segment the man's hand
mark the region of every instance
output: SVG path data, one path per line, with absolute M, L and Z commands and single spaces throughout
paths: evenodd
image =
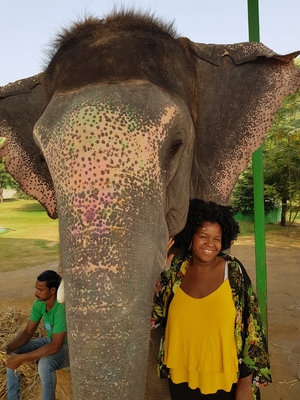
M 251 388 L 252 380 L 252 374 L 247 377 L 243 378 L 241 378 L 237 384 L 235 396 L 235 400 L 252 400 L 252 386 Z
M 7 359 L 6 364 L 7 367 L 13 370 L 17 369 L 22 363 L 23 362 L 22 359 L 21 355 L 16 354 L 12 353 L 12 355 Z

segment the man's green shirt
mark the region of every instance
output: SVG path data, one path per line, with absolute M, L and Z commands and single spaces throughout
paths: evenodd
M 65 303 L 58 303 L 56 299 L 53 306 L 48 313 L 46 310 L 46 304 L 44 301 L 40 301 L 36 299 L 33 304 L 30 316 L 30 320 L 34 322 L 40 321 L 42 319 L 49 338 L 52 338 L 53 333 L 61 333 L 67 331 L 66 323 L 65 308 Z M 66 343 L 67 341 L 67 336 L 63 342 Z

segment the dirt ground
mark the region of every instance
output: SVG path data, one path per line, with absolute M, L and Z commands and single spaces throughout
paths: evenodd
M 298 247 L 278 242 L 275 245 L 267 242 L 268 296 L 268 338 L 273 380 L 272 384 L 262 390 L 262 400 L 300 400 L 300 394 L 300 273 L 299 269 L 300 255 L 300 242 Z M 56 269 L 56 262 L 30 268 L 20 271 L 0 273 L 1 290 L 0 297 L 1 304 L 9 306 L 28 308 L 34 299 L 33 295 L 35 279 L 39 273 L 46 269 Z M 255 253 L 253 239 L 240 237 L 233 247 L 231 253 L 243 262 L 251 278 L 255 283 Z

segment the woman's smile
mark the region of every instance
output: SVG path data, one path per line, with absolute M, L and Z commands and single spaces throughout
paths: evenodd
M 205 222 L 201 227 L 200 226 L 193 236 L 191 246 L 192 255 L 197 259 L 204 262 L 210 261 L 217 257 L 221 250 L 222 246 L 222 231 L 221 226 L 217 223 Z

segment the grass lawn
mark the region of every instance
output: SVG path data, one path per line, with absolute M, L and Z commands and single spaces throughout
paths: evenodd
M 291 230 L 290 237 L 286 237 L 286 227 L 282 227 L 277 224 L 266 224 L 265 226 L 266 240 L 277 242 L 275 241 L 282 242 L 292 244 L 299 244 L 300 236 L 300 221 L 296 220 L 294 225 Z M 243 236 L 254 236 L 254 223 L 245 221 L 237 221 L 239 224 L 241 233 L 239 235 L 242 241 Z
M 31 200 L 12 200 L 6 200 L 0 204 L 0 227 L 11 228 L 5 232 L 0 234 L 0 272 L 16 270 L 49 262 L 55 261 L 59 259 L 59 243 L 58 220 L 53 220 L 49 218 L 45 210 L 37 201 Z
M 59 260 L 59 243 L 58 220 L 53 220 L 49 218 L 45 210 L 37 201 L 31 200 L 15 200 L 5 200 L 0 206 L 0 227 L 11 228 L 4 233 L 0 233 L 0 272 L 10 271 L 43 264 L 54 261 Z M 299 245 L 300 233 L 300 225 L 298 220 L 298 225 L 293 227 L 290 238 L 286 238 L 286 228 L 273 224 L 266 225 L 266 239 L 274 242 Z M 254 236 L 254 223 L 245 221 L 238 221 L 240 226 L 241 232 L 239 236 L 239 241 L 243 241 L 243 236 Z

